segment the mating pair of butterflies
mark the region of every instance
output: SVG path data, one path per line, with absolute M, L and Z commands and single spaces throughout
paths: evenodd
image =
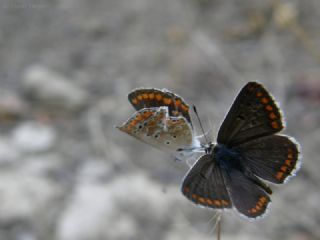
M 294 139 L 284 135 L 276 134 L 284 128 L 284 124 L 279 108 L 273 98 L 261 84 L 254 82 L 250 82 L 245 85 L 236 98 L 231 108 L 227 114 L 218 132 L 217 143 L 200 144 L 194 133 L 189 110 L 189 105 L 179 96 L 165 89 L 161 90 L 144 88 L 135 90 L 128 95 L 129 100 L 137 111 L 118 129 L 144 142 L 164 150 L 174 151 L 186 149 L 203 149 L 204 153 L 189 170 L 184 179 L 181 188 L 183 195 L 196 204 L 215 209 L 226 209 L 234 207 L 243 215 L 251 219 L 263 216 L 266 211 L 271 200 L 269 195 L 273 193 L 270 188 L 262 179 L 272 183 L 279 184 L 284 183 L 289 177 L 294 175 L 300 166 L 299 154 L 299 146 Z

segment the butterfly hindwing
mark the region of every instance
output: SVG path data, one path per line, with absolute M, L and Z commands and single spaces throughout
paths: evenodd
M 251 140 L 257 138 L 274 134 L 282 130 L 284 126 L 282 120 L 281 114 L 279 109 L 273 98 L 261 84 L 254 82 L 250 82 L 245 85 L 236 98 L 233 104 L 223 122 L 218 133 L 217 142 L 231 147 Z
M 227 208 L 231 208 L 232 206 L 223 178 L 222 170 L 217 166 L 216 166 L 211 154 L 206 154 L 201 156 L 194 165 L 189 171 L 185 177 L 182 184 L 182 192 L 188 199 L 197 204 L 208 207 L 218 209 Z
M 269 181 L 275 183 L 282 183 L 290 176 L 294 175 L 300 164 L 299 161 L 299 146 L 292 140 L 286 136 L 280 135 L 271 135 L 273 136 L 262 137 L 239 145 L 235 148 L 242 153 L 243 157 L 242 163 L 244 167 L 248 167 L 254 174 L 261 178 Z
M 172 117 L 168 116 L 168 107 L 155 107 L 153 108 L 148 108 L 142 109 L 133 114 L 122 126 L 118 127 L 120 130 L 140 140 L 157 148 L 161 149 L 165 151 L 175 151 L 180 148 L 192 145 L 193 141 L 193 133 L 190 125 L 184 117 L 180 116 L 176 117 Z
M 149 88 L 141 88 L 134 90 L 128 94 L 128 98 L 130 102 L 137 111 L 144 108 L 156 107 L 167 106 L 169 111 L 169 115 L 174 117 L 181 116 L 185 117 L 191 126 L 192 126 L 191 120 L 189 112 L 189 106 L 184 100 L 184 99 L 176 94 L 165 89 L 159 90 L 161 89 Z
M 230 195 L 233 204 L 240 213 L 247 217 L 253 219 L 262 216 L 266 211 L 268 206 L 271 201 L 269 196 L 262 188 L 257 185 L 251 180 L 245 176 L 242 172 L 235 169 L 228 172 L 224 172 L 224 177 L 228 191 Z

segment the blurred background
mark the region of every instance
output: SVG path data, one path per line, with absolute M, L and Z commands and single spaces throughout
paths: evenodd
M 319 158 L 320 134 L 320 0 L 271 1 L 197 0 L 0 0 L 0 240 L 167 240 L 216 239 L 214 230 L 216 215 L 214 211 L 195 206 L 180 194 L 180 183 L 188 168 L 186 162 L 175 162 L 173 156 L 146 145 L 115 129 L 134 112 L 127 99 L 127 92 L 138 87 L 167 88 L 182 96 L 188 103 L 196 105 L 206 130 L 212 129 L 211 137 L 214 142 L 220 124 L 239 90 L 246 82 L 259 80 L 271 91 L 281 106 L 287 120 L 287 128 L 284 132 L 296 138 L 302 144 L 303 166 L 296 176 L 284 186 L 274 186 L 273 202 L 268 216 L 254 223 L 243 219 L 234 211 L 223 212 L 222 239 L 279 239 L 302 240 L 320 239 L 320 162 Z

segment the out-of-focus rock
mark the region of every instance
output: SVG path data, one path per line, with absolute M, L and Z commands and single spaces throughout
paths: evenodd
M 52 147 L 56 139 L 56 134 L 55 130 L 51 127 L 47 125 L 41 123 L 35 122 L 25 122 L 15 128 L 12 134 L 12 143 L 18 148 L 25 152 L 40 152 L 45 151 Z
M 0 123 L 9 123 L 14 122 L 24 117 L 26 114 L 28 107 L 24 100 L 20 98 L 17 94 L 8 90 L 0 89 Z
M 44 178 L 26 174 L 18 171 L 16 172 L 1 172 L 0 177 L 0 213 L 1 211 L 0 220 L 2 223 L 29 220 L 34 219 L 35 216 L 46 208 L 50 206 L 57 195 L 60 192 L 58 186 L 49 181 Z
M 136 217 L 140 218 L 144 222 L 149 222 L 153 225 L 158 225 L 172 210 L 172 205 L 168 206 L 168 201 L 177 203 L 178 195 L 174 195 L 172 199 L 168 200 L 164 195 L 161 186 L 151 180 L 143 173 L 114 178 L 112 180 L 101 182 L 92 181 L 92 175 L 88 173 L 95 169 L 87 166 L 85 170 L 81 171 L 83 176 L 77 187 L 66 208 L 59 222 L 57 230 L 57 239 L 66 240 L 78 240 L 91 239 L 96 236 L 100 236 L 105 239 L 136 239 L 137 233 L 142 231 L 141 226 L 137 225 Z M 153 218 L 152 222 L 148 221 L 151 216 Z M 147 226 L 143 226 L 147 232 Z
M 20 169 L 26 174 L 27 174 L 51 178 L 57 178 L 59 177 L 59 173 L 63 173 L 63 168 L 65 167 L 65 163 L 64 159 L 62 159 L 60 155 L 55 153 L 46 153 L 42 154 L 37 154 L 36 156 L 32 156 L 24 157 L 22 161 L 26 164 L 21 164 Z M 62 176 L 61 175 L 61 179 L 57 179 L 59 180 L 63 180 Z
M 37 104 L 52 108 L 56 110 L 71 111 L 78 111 L 84 108 L 88 101 L 88 93 L 80 87 L 76 85 L 72 79 L 69 79 L 40 65 L 36 65 L 28 68 L 25 73 L 23 84 L 26 94 L 31 100 L 38 102 Z
M 9 164 L 14 162 L 19 159 L 20 153 L 20 152 L 16 146 L 12 145 L 10 141 L 5 138 L 0 137 L 0 164 Z

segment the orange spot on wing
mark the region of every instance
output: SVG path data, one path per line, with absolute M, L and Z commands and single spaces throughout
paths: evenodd
M 135 120 L 138 121 L 142 120 L 143 118 L 143 116 L 139 114 L 140 115 L 136 115 Z
M 277 118 L 277 117 L 273 112 L 269 114 L 269 118 L 272 119 L 272 120 Z
M 202 197 L 199 197 L 198 200 L 198 201 L 203 204 L 207 201 Z
M 261 99 L 261 102 L 264 104 L 266 104 L 270 101 L 268 99 L 264 97 L 264 98 Z
M 291 159 L 293 158 L 293 154 L 291 153 L 289 153 L 287 157 Z
M 182 111 L 187 112 L 189 109 L 189 107 L 183 104 L 181 106 Z
M 252 208 L 247 211 L 250 213 L 254 213 L 252 214 L 256 213 L 261 212 L 259 211 L 263 210 L 267 203 L 267 198 L 263 196 L 261 197 L 260 197 L 255 207 Z
M 155 98 L 156 98 L 157 101 L 161 101 L 162 99 L 162 95 L 160 94 L 156 94 Z
M 262 208 L 263 207 L 258 205 L 254 208 L 258 211 L 260 211 Z
M 256 213 L 258 211 L 254 208 L 252 209 L 251 210 L 250 208 L 249 213 Z
M 284 174 L 284 173 L 280 171 L 278 172 L 277 173 L 276 178 L 277 180 L 281 180 Z
M 187 187 L 185 187 L 184 190 L 185 193 L 189 193 L 190 191 L 191 190 Z
M 149 97 L 147 93 L 143 93 L 142 95 L 143 99 L 148 99 Z
M 131 100 L 133 104 L 137 104 L 138 102 L 139 101 L 135 98 L 134 98 Z
M 141 101 L 143 99 L 142 95 L 138 95 L 137 98 Z
M 268 105 L 264 108 L 268 111 L 272 111 L 273 109 L 274 108 L 270 105 Z
M 181 104 L 181 100 L 180 99 L 176 99 L 175 102 L 175 104 L 178 108 Z
M 225 200 L 221 200 L 221 201 L 224 206 L 228 206 L 229 204 L 229 202 Z
M 206 201 L 208 205 L 212 205 L 213 203 L 211 199 L 206 199 Z
M 263 203 L 265 203 L 267 200 L 267 198 L 263 196 L 264 197 L 262 197 L 258 200 L 261 201 Z
M 288 159 L 286 161 L 285 159 L 285 163 L 287 166 L 291 166 L 291 161 L 292 160 Z
M 151 112 L 144 112 L 143 114 L 143 118 L 146 119 L 150 117 L 150 116 L 154 114 Z
M 261 97 L 263 94 L 261 92 L 257 92 L 256 96 L 259 97 Z
M 282 166 L 281 169 L 282 172 L 286 172 L 287 168 L 287 166 Z
M 219 206 L 221 206 L 221 201 L 219 200 L 214 200 L 214 205 Z
M 155 94 L 153 93 L 149 93 L 149 97 L 152 101 L 155 97 Z
M 196 200 L 198 197 L 196 194 L 192 194 L 191 197 Z
M 129 123 L 132 125 L 135 125 L 139 122 L 134 119 L 131 119 L 133 120 Z
M 274 120 L 271 124 L 272 128 L 277 129 L 279 128 L 279 124 L 275 121 Z
M 169 105 L 173 102 L 172 101 L 170 98 L 164 98 L 163 100 L 164 104 Z

